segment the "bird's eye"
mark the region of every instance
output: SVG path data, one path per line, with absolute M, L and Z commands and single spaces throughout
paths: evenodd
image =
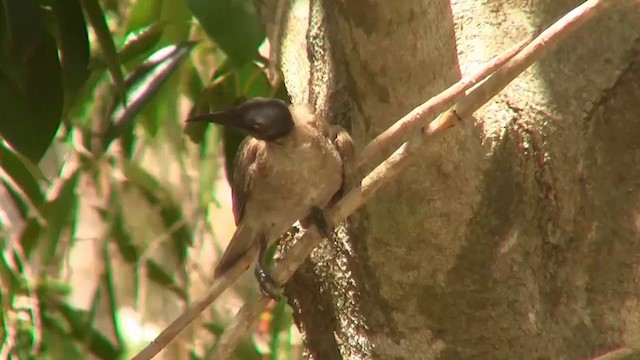
M 251 124 L 252 124 L 251 127 L 255 130 L 262 130 L 263 128 L 263 123 L 259 121 L 252 121 Z

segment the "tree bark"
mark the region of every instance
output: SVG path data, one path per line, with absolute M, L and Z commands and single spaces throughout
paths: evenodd
M 448 359 L 587 358 L 620 346 L 640 343 L 640 247 L 639 236 L 640 160 L 640 65 L 638 47 L 640 12 L 636 6 L 615 7 L 571 37 L 519 78 L 476 114 L 475 121 L 456 127 L 431 147 L 403 175 L 384 189 L 351 219 L 351 237 L 338 236 L 335 242 L 324 241 L 286 288 L 310 358 Z M 325 0 L 321 10 L 319 1 L 312 1 L 307 37 L 309 53 L 308 77 L 301 80 L 285 42 L 283 65 L 288 88 L 295 102 L 308 100 L 335 122 L 348 123 L 353 137 L 361 147 L 403 115 L 501 51 L 554 21 L 582 1 L 501 2 L 441 1 L 347 1 Z M 312 78 L 308 95 L 299 90 L 305 79 Z M 303 21 L 291 21 L 289 26 L 305 25 Z

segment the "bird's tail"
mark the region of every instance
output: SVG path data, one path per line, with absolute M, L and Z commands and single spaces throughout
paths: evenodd
M 234 266 L 236 262 L 242 258 L 253 246 L 257 244 L 255 240 L 255 232 L 249 228 L 240 224 L 237 228 L 227 247 L 214 271 L 214 278 L 218 278 Z

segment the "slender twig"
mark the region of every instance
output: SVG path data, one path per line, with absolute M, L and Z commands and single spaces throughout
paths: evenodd
M 387 159 L 379 165 L 333 207 L 327 210 L 326 216 L 331 223 L 339 223 L 376 193 L 378 189 L 402 171 L 414 156 L 422 152 L 423 147 L 428 143 L 432 143 L 436 136 L 459 123 L 461 119 L 474 111 L 505 87 L 508 83 L 560 40 L 612 3 L 610 0 L 591 0 L 584 3 L 561 19 L 542 33 L 517 56 L 518 50 L 522 49 L 522 44 L 508 50 L 472 76 L 464 79 L 415 109 L 392 126 L 393 131 L 387 131 L 374 140 L 377 144 L 369 144 L 363 154 L 362 164 L 414 129 L 427 122 L 433 121 L 417 136 L 404 143 Z M 151 359 L 205 309 L 252 264 L 255 253 L 253 252 L 244 257 L 228 272 L 222 277 L 216 280 L 205 296 L 198 300 L 173 322 L 151 343 L 132 359 L 143 360 Z M 270 300 L 263 296 L 247 303 L 235 317 L 234 322 L 225 332 L 218 343 L 215 355 L 217 359 L 225 359 L 231 354 L 237 343 L 252 325 Z M 321 239 L 316 229 L 311 227 L 286 253 L 280 262 L 275 265 L 272 275 L 277 282 L 282 283 L 288 280 Z M 487 81 L 479 85 L 451 111 L 436 120 L 432 121 L 446 106 L 463 96 L 465 91 L 500 67 L 508 70 L 499 70 Z M 479 99 L 486 99 L 483 103 Z
M 609 0 L 591 0 L 574 9 L 550 26 L 520 52 L 507 63 L 492 75 L 479 87 L 473 91 L 474 95 L 461 99 L 455 106 L 453 110 L 461 119 L 470 115 L 487 102 L 498 92 L 555 46 L 555 45 L 610 5 L 619 4 L 615 1 Z M 444 116 L 439 119 L 444 122 Z
M 31 349 L 33 354 L 38 354 L 40 351 L 42 340 L 42 318 L 41 313 L 40 300 L 31 282 L 34 279 L 33 272 L 25 254 L 22 245 L 18 242 L 14 242 L 13 251 L 17 261 L 21 264 L 18 265 L 23 269 L 23 273 L 28 281 L 24 281 L 25 287 L 25 292 L 29 299 L 29 310 L 32 320 L 33 327 L 34 329 L 32 333 L 32 344 Z
M 0 180 L 5 181 L 6 186 L 20 196 L 20 198 L 25 202 L 28 207 L 30 212 L 29 214 L 38 220 L 38 222 L 44 226 L 46 226 L 47 222 L 37 205 L 32 200 L 29 196 L 18 184 L 13 177 L 8 174 L 4 169 L 0 168 Z
M 522 41 L 493 59 L 482 67 L 478 72 L 466 78 L 462 79 L 441 93 L 415 108 L 393 124 L 386 130 L 371 141 L 363 150 L 358 159 L 357 167 L 360 167 L 371 161 L 377 156 L 382 155 L 384 151 L 398 145 L 409 133 L 416 130 L 427 121 L 426 119 L 432 119 L 443 110 L 440 108 L 448 103 L 442 103 L 441 99 L 445 97 L 452 102 L 463 96 L 465 91 L 469 89 L 499 69 L 510 59 L 520 52 L 532 39 L 528 39 Z M 443 104 L 436 108 L 435 104 Z
M 201 313 L 210 306 L 213 301 L 217 298 L 243 274 L 253 261 L 254 250 L 250 256 L 246 256 L 239 260 L 237 264 L 223 275 L 215 280 L 213 284 L 204 295 L 193 303 L 149 344 L 131 360 L 147 360 L 152 358 L 157 354 L 165 347 L 187 326 Z

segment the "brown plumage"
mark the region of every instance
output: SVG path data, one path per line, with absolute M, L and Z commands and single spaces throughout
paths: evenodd
M 287 107 L 282 101 L 270 99 L 254 99 L 238 107 L 222 112 L 202 116 L 188 121 L 209 121 L 238 128 L 251 135 L 244 140 L 235 158 L 232 184 L 233 210 L 237 228 L 215 271 L 215 277 L 221 276 L 254 246 L 261 246 L 261 254 L 268 243 L 289 228 L 296 220 L 307 218 L 313 208 L 323 209 L 345 189 L 351 176 L 350 166 L 353 161 L 354 148 L 349 134 L 339 126 L 331 125 L 313 114 L 310 107 L 305 105 Z

